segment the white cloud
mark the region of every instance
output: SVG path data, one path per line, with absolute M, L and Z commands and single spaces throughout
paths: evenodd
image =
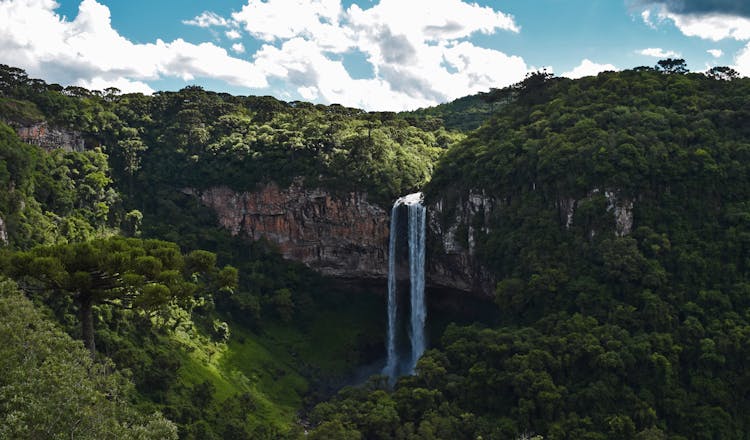
M 267 42 L 272 42 L 278 40 L 286 40 L 301 36 L 313 39 L 321 46 L 334 51 L 344 51 L 351 47 L 351 37 L 345 28 L 339 26 L 339 17 L 344 13 L 339 0 L 251 0 L 238 12 L 232 13 L 232 18 L 239 23 L 253 36 Z
M 679 4 L 659 2 L 650 2 L 662 4 L 658 6 L 650 6 L 642 13 L 645 23 L 650 24 L 649 17 L 655 10 L 658 16 L 659 22 L 670 20 L 686 36 L 702 38 L 707 40 L 718 41 L 726 39 L 733 39 L 739 41 L 750 41 L 750 18 L 742 15 L 733 15 L 725 11 L 733 11 L 739 14 L 739 9 L 725 9 L 721 12 L 715 12 L 726 6 L 732 6 L 732 2 L 721 2 L 710 5 L 706 3 L 701 6 L 713 6 L 712 12 L 704 12 L 708 9 L 686 10 L 690 13 L 676 13 L 668 8 Z M 750 42 L 748 45 L 737 53 L 734 59 L 735 63 L 732 67 L 744 76 L 750 76 Z M 719 59 L 724 53 L 719 49 L 711 49 L 706 52 Z M 733 6 L 742 6 L 739 2 Z
M 383 110 L 397 110 L 432 105 L 434 101 L 423 98 L 414 93 L 396 92 L 388 82 L 380 78 L 366 79 L 353 79 L 341 61 L 336 61 L 326 57 L 322 50 L 314 43 L 298 37 L 284 42 L 280 48 L 270 45 L 264 45 L 256 55 L 256 63 L 259 68 L 271 75 L 283 78 L 305 99 L 317 99 L 330 103 L 339 103 L 347 106 Z
M 178 39 L 168 43 L 161 40 L 146 44 L 135 44 L 118 34 L 111 26 L 109 9 L 95 0 L 82 0 L 75 20 L 70 21 L 54 12 L 58 5 L 53 0 L 19 0 L 0 2 L 0 60 L 25 69 L 31 76 L 41 76 L 46 80 L 63 84 L 89 84 L 97 87 L 104 84 L 121 84 L 118 88 L 147 90 L 144 81 L 174 76 L 187 80 L 197 77 L 217 78 L 234 85 L 249 87 L 267 87 L 266 78 L 252 63 L 231 57 L 226 50 L 211 43 L 194 44 Z
M 653 17 L 654 13 L 659 24 L 669 19 L 685 36 L 692 36 L 715 41 L 730 38 L 737 40 L 750 40 L 750 18 L 731 14 L 713 11 L 700 12 L 691 10 L 690 13 L 679 13 L 669 8 L 675 4 L 661 4 L 660 6 L 650 5 L 640 13 L 645 24 L 656 27 Z M 722 5 L 716 4 L 717 7 Z
M 222 27 L 226 27 L 230 26 L 230 22 L 226 19 L 222 17 L 215 13 L 209 11 L 205 11 L 198 16 L 197 16 L 190 20 L 183 20 L 183 24 L 201 27 L 202 28 L 215 27 L 217 26 Z
M 605 71 L 615 71 L 620 70 L 611 64 L 599 64 L 585 58 L 581 63 L 570 71 L 562 73 L 561 76 L 576 79 L 588 76 L 593 76 Z
M 95 77 L 90 79 L 82 79 L 77 82 L 76 85 L 92 90 L 104 90 L 111 87 L 114 87 L 118 89 L 123 93 L 137 93 L 150 94 L 155 91 L 143 81 L 133 81 L 129 79 L 121 77 L 112 79 L 107 79 L 100 77 Z
M 280 78 L 292 85 L 303 98 L 383 110 L 399 110 L 426 106 L 496 87 L 501 87 L 522 80 L 528 69 L 522 58 L 475 46 L 464 39 L 477 32 L 489 34 L 502 30 L 520 32 L 512 16 L 488 8 L 455 0 L 411 0 L 407 2 L 396 0 L 382 0 L 366 10 L 355 4 L 343 11 L 339 0 L 248 0 L 247 6 L 231 17 L 252 35 L 267 42 L 255 55 L 256 65 L 267 75 Z M 355 53 L 366 59 L 375 74 L 369 79 L 353 79 L 339 59 Z M 297 11 L 290 17 L 289 10 Z
M 750 19 L 742 17 L 718 14 L 702 15 L 681 15 L 662 11 L 661 15 L 672 20 L 677 28 L 686 36 L 695 36 L 705 39 L 716 41 L 728 38 L 732 38 L 736 40 L 746 40 L 750 39 Z
M 651 17 L 651 13 L 650 9 L 646 9 L 641 12 L 641 17 L 644 23 L 648 26 L 655 29 L 656 25 L 652 22 Z
M 662 48 L 647 48 L 636 52 L 642 55 L 653 57 L 662 58 L 678 58 L 681 56 L 680 53 L 674 51 L 661 49 Z
M 743 76 L 750 76 L 750 43 L 749 43 L 741 50 L 740 50 L 735 58 L 735 65 L 732 67 L 736 70 Z
M 26 69 L 32 75 L 54 82 L 102 87 L 113 85 L 124 90 L 149 91 L 147 81 L 176 76 L 187 81 L 200 77 L 212 78 L 253 89 L 269 87 L 267 78 L 272 77 L 281 81 L 286 89 L 278 92 L 294 91 L 302 98 L 380 110 L 402 110 L 431 105 L 495 87 L 502 87 L 521 80 L 529 70 L 522 58 L 479 46 L 468 40 L 476 33 L 521 32 L 513 17 L 491 8 L 459 0 L 382 0 L 367 7 L 353 5 L 344 11 L 341 0 L 248 0 L 245 6 L 229 18 L 207 11 L 183 23 L 207 28 L 224 26 L 223 32 L 230 41 L 241 38 L 240 28 L 266 43 L 247 60 L 236 58 L 228 52 L 243 53 L 245 46 L 238 41 L 223 48 L 213 43 L 192 44 L 181 39 L 137 44 L 123 37 L 111 26 L 109 9 L 95 0 L 82 0 L 77 17 L 72 21 L 56 13 L 57 3 L 52 0 L 0 0 L 0 60 Z M 369 79 L 354 79 L 342 61 L 353 55 L 373 73 Z
M 404 35 L 411 39 L 421 39 L 425 41 L 446 41 L 467 37 L 476 32 L 488 34 L 501 30 L 520 32 L 520 28 L 512 16 L 496 11 L 489 7 L 481 7 L 474 3 L 470 4 L 459 0 L 411 0 L 407 2 L 399 0 L 382 0 L 370 9 L 363 10 L 356 4 L 351 6 L 347 13 L 352 25 L 355 29 L 371 32 L 378 27 L 388 27 L 394 35 Z

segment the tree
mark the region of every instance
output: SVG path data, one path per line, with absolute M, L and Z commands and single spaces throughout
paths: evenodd
M 137 440 L 177 439 L 177 430 L 174 424 L 157 413 L 150 416 L 141 415 L 128 404 L 133 387 L 118 373 L 112 373 L 112 363 L 95 363 L 84 348 L 51 322 L 7 279 L 0 279 L 0 393 L 0 439 L 55 439 L 72 438 L 86 440 L 111 438 Z
M 739 72 L 730 67 L 726 66 L 717 66 L 708 70 L 705 74 L 709 78 L 717 80 L 731 81 L 739 77 Z
M 658 61 L 656 68 L 662 72 L 666 74 L 684 74 L 688 72 L 685 60 L 683 59 L 675 59 L 670 58 Z
M 11 259 L 11 273 L 22 282 L 26 289 L 50 289 L 57 293 L 69 295 L 78 307 L 83 342 L 93 355 L 96 351 L 94 336 L 93 305 L 108 304 L 118 307 L 152 310 L 173 300 L 189 300 L 201 289 L 230 289 L 236 286 L 236 271 L 228 266 L 220 271 L 216 267 L 214 254 L 204 251 L 195 251 L 184 258 L 176 244 L 157 240 L 142 240 L 131 238 L 114 237 L 83 243 L 34 248 L 30 251 L 15 254 Z

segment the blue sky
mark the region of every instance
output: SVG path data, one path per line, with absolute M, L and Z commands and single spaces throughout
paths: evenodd
M 685 58 L 691 71 L 701 71 L 716 65 L 730 65 L 744 75 L 750 75 L 750 2 L 743 0 L 525 0 L 486 1 L 436 0 L 157 0 L 0 0 L 0 62 L 26 69 L 31 76 L 66 85 L 73 84 L 95 89 L 116 87 L 124 91 L 176 90 L 191 84 L 236 94 L 269 94 L 285 100 L 305 100 L 322 103 L 337 103 L 374 110 L 405 110 L 432 105 L 522 80 L 526 73 L 544 67 L 560 76 L 576 77 L 652 64 L 665 57 Z

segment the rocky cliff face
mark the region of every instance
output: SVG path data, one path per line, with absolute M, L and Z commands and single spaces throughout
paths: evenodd
M 603 194 L 607 204 L 606 211 L 612 213 L 615 223 L 615 235 L 620 236 L 625 236 L 630 234 L 632 230 L 634 219 L 633 215 L 634 203 L 632 199 L 620 195 L 620 191 L 616 190 L 605 190 Z M 579 200 L 572 198 L 564 198 L 557 200 L 557 208 L 561 216 L 561 220 L 566 228 L 570 228 L 573 223 L 574 216 L 577 208 L 582 201 L 590 199 L 603 193 L 598 188 L 594 188 L 593 190 L 589 191 L 585 198 Z M 597 231 L 588 231 L 592 235 Z
M 0 246 L 3 246 L 8 244 L 8 235 L 6 226 L 2 217 L 0 217 Z
M 326 275 L 345 278 L 386 278 L 389 225 L 389 213 L 368 202 L 365 194 L 353 193 L 337 196 L 321 189 L 307 189 L 297 183 L 286 189 L 279 188 L 276 184 L 268 184 L 253 192 L 235 192 L 225 187 L 217 187 L 202 191 L 185 190 L 199 197 L 202 202 L 216 211 L 221 225 L 235 235 L 241 235 L 256 240 L 264 238 L 276 244 L 284 257 L 301 262 Z
M 51 126 L 46 122 L 40 122 L 35 124 L 26 126 L 13 124 L 19 137 L 23 141 L 27 143 L 39 146 L 48 150 L 59 148 L 69 151 L 77 151 L 79 152 L 84 150 L 84 140 L 82 134 L 79 132 Z
M 433 286 L 454 288 L 485 296 L 493 296 L 496 281 L 490 272 L 485 269 L 476 257 L 476 241 L 478 232 L 489 232 L 489 218 L 497 204 L 495 200 L 483 192 L 471 192 L 455 201 L 451 207 L 443 198 L 427 206 L 428 216 L 428 236 L 431 249 L 428 253 L 428 279 Z
M 387 266 L 390 213 L 368 202 L 365 194 L 356 192 L 339 195 L 320 189 L 307 189 L 297 182 L 285 190 L 274 184 L 268 184 L 252 192 L 236 192 L 226 187 L 216 187 L 201 191 L 188 189 L 184 192 L 197 196 L 203 203 L 216 211 L 221 225 L 233 234 L 257 240 L 263 238 L 275 243 L 285 258 L 301 262 L 323 274 L 340 278 L 380 280 L 384 282 L 387 278 Z M 466 291 L 481 295 L 493 292 L 494 282 L 473 257 L 473 248 L 462 245 L 457 225 L 445 226 L 438 220 L 442 214 L 442 204 L 428 207 L 428 266 L 426 275 L 428 287 Z M 461 209 L 460 220 L 470 219 L 478 212 L 490 208 L 489 202 L 473 196 Z
M 251 192 L 236 192 L 226 187 L 216 187 L 201 191 L 186 188 L 185 192 L 199 197 L 202 202 L 216 211 L 221 225 L 234 234 L 257 240 L 263 238 L 275 244 L 285 258 L 301 262 L 323 274 L 340 278 L 385 281 L 387 274 L 389 223 L 390 212 L 368 202 L 366 194 L 354 192 L 337 195 L 323 189 L 308 189 L 298 182 L 285 189 L 271 183 Z M 490 231 L 490 218 L 503 210 L 502 202 L 481 191 L 471 191 L 453 198 L 450 202 L 440 198 L 427 206 L 428 217 L 427 264 L 426 282 L 429 287 L 463 291 L 486 297 L 493 296 L 497 281 L 476 256 L 477 240 Z M 607 210 L 614 216 L 617 235 L 627 235 L 633 226 L 632 201 L 616 195 L 615 191 L 605 191 Z M 579 199 L 562 199 L 557 201 L 561 219 L 561 227 L 571 227 Z M 593 190 L 587 197 L 597 196 L 600 190 Z

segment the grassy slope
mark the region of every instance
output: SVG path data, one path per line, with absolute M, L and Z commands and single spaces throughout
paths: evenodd
M 192 323 L 180 325 L 171 335 L 184 347 L 183 364 L 179 371 L 180 381 L 187 385 L 194 386 L 208 381 L 216 388 L 215 399 L 221 401 L 235 394 L 250 393 L 257 409 L 248 415 L 249 425 L 269 424 L 284 433 L 294 423 L 313 380 L 340 380 L 353 371 L 360 360 L 355 348 L 365 335 L 378 335 L 382 333 L 382 299 L 374 295 L 357 293 L 357 300 L 339 304 L 315 314 L 313 320 L 303 325 L 269 322 L 261 332 L 255 332 L 230 322 L 231 336 L 227 343 L 217 343 L 200 334 Z

